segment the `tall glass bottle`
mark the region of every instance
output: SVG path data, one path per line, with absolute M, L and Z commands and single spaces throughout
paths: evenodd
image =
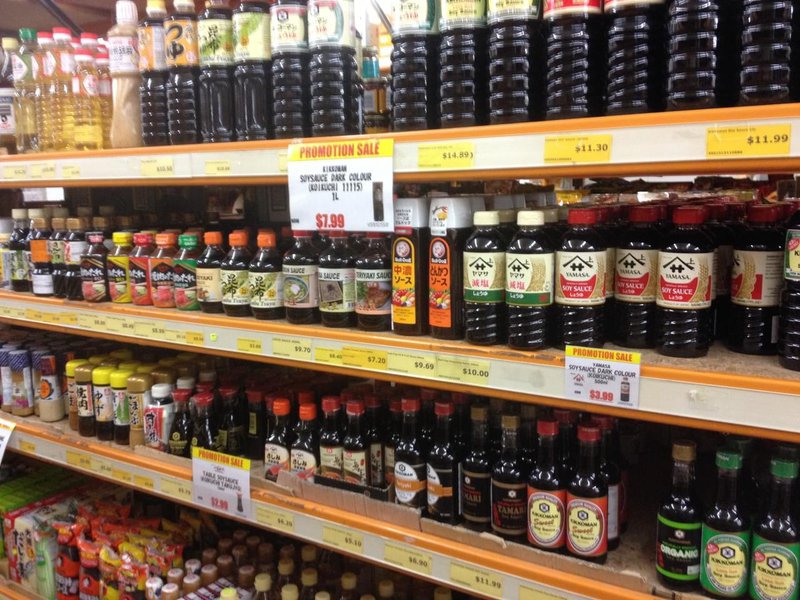
M 520 419 L 517 415 L 503 415 L 501 419 L 501 453 L 492 470 L 491 483 L 491 526 L 494 533 L 507 539 L 524 542 L 527 529 L 526 490 L 529 473 L 525 472 L 519 453 L 518 442 Z
M 167 113 L 167 96 L 166 92 L 167 70 L 164 20 L 168 16 L 164 0 L 148 0 L 145 19 L 140 22 L 138 29 L 139 55 L 139 70 L 141 74 L 140 92 L 141 96 L 141 122 L 143 142 L 145 146 L 163 146 L 169 144 L 169 133 Z
M 207 143 L 232 141 L 235 137 L 233 70 L 234 58 L 232 13 L 227 0 L 207 0 L 205 4 L 206 8 L 198 17 L 198 35 L 200 72 L 198 82 L 198 98 L 200 109 L 200 129 L 202 141 Z
M 395 449 L 395 481 L 396 503 L 413 508 L 423 508 L 426 504 L 426 463 L 427 457 L 420 445 L 419 438 L 418 418 L 420 407 L 420 402 L 418 398 L 403 398 L 402 402 L 403 420 L 402 430 L 400 439 Z
M 307 29 L 307 5 L 303 0 L 279 0 L 272 6 L 271 31 L 273 110 L 273 125 L 275 137 L 279 139 L 302 137 L 309 135 L 311 129 L 309 57 Z
M 343 438 L 339 425 L 339 412 L 341 408 L 340 399 L 336 396 L 324 396 L 322 400 L 323 422 L 319 438 L 320 474 L 331 479 L 343 479 Z
M 319 439 L 316 420 L 317 416 L 316 404 L 308 403 L 299 406 L 299 426 L 296 439 L 293 443 L 290 450 L 290 470 L 302 478 L 312 481 L 320 463 L 320 454 Z
M 348 482 L 363 486 L 369 485 L 369 450 L 365 434 L 364 414 L 365 410 L 364 402 L 360 400 L 349 400 L 346 406 L 347 422 L 346 433 L 343 440 L 343 479 Z
M 272 104 L 272 52 L 270 40 L 270 13 L 269 4 L 262 0 L 243 0 L 238 8 L 233 11 L 234 69 L 234 93 L 236 128 L 236 138 L 243 141 L 262 140 L 273 137 Z
M 454 406 L 452 402 L 446 401 L 437 401 L 435 405 L 436 420 L 433 444 L 427 458 L 427 510 L 430 517 L 441 522 L 457 523 L 460 519 L 459 479 L 461 458 L 453 442 L 454 424 Z
M 497 211 L 477 211 L 474 215 L 474 231 L 465 243 L 463 257 L 464 281 L 465 326 L 466 340 L 472 344 L 489 345 L 505 342 L 506 328 L 505 281 L 506 270 L 505 259 L 506 241 L 498 228 L 499 218 Z
M 40 151 L 37 123 L 35 91 L 36 89 L 34 76 L 40 67 L 38 63 L 34 67 L 35 56 L 37 49 L 36 30 L 28 28 L 24 28 L 19 31 L 21 45 L 17 51 L 12 54 L 12 64 L 15 96 L 14 101 L 14 119 L 16 126 L 16 150 L 19 154 Z
M 491 487 L 492 459 L 487 445 L 488 427 L 488 410 L 486 406 L 476 405 L 470 408 L 471 430 L 471 441 L 470 450 L 464 459 L 461 472 L 461 511 L 468 528 L 479 531 L 485 531 L 490 528 L 491 520 Z
M 275 233 L 271 232 L 264 232 L 257 235 L 258 251 L 250 262 L 249 269 L 250 309 L 257 320 L 272 320 L 285 318 L 285 310 L 283 306 L 283 281 L 281 269 L 281 259 L 276 249 Z
M 230 250 L 220 265 L 220 273 L 222 297 L 222 307 L 226 315 L 237 317 L 251 316 L 250 305 L 249 268 L 252 257 L 247 247 L 247 234 L 241 231 L 237 231 L 229 234 L 229 242 Z
M 215 231 L 206 231 L 204 235 L 205 248 L 197 260 L 197 271 L 198 299 L 201 311 L 207 313 L 223 313 L 222 298 L 221 269 L 222 260 L 226 257 L 222 246 L 222 233 Z
M 166 60 L 168 71 L 168 78 L 166 87 L 167 103 L 167 113 L 170 143 L 174 145 L 195 143 L 199 141 L 199 104 L 198 77 L 199 55 L 197 24 L 193 0 L 174 0 L 175 13 L 167 18 L 164 23 L 165 28 Z
M 305 324 L 316 323 L 320 321 L 318 287 L 318 268 L 319 262 L 318 251 L 312 243 L 311 233 L 306 231 L 293 231 L 295 242 L 293 247 L 288 250 L 283 259 L 282 271 L 283 277 L 284 305 L 286 309 L 286 317 L 288 322 L 294 324 Z
M 601 430 L 600 461 L 600 471 L 608 489 L 608 519 L 607 523 L 608 539 L 608 550 L 614 550 L 620 545 L 621 516 L 621 505 L 623 500 L 622 477 L 619 455 L 619 447 L 614 425 L 613 417 L 598 414 L 593 420 Z
M 374 232 L 367 232 L 368 243 L 362 254 L 354 261 L 355 270 L 355 309 L 358 328 L 367 331 L 385 331 L 391 329 L 391 303 L 392 291 L 391 268 L 391 259 L 386 243 L 386 234 Z
M 558 443 L 559 425 L 556 420 L 540 419 L 537 423 L 538 445 L 536 462 L 529 477 L 527 491 L 527 509 L 529 517 L 527 531 L 528 542 L 536 547 L 551 551 L 562 551 L 566 540 L 566 490 L 567 482 L 558 459 Z
M 567 489 L 566 525 L 567 531 L 567 549 L 569 553 L 593 562 L 604 563 L 607 557 L 608 543 L 608 489 L 600 469 L 600 449 L 601 433 L 597 427 L 578 426 L 578 439 L 579 445 L 577 463 L 577 467 Z
M 273 403 L 273 413 L 275 417 L 275 426 L 268 436 L 266 441 L 264 453 L 265 477 L 270 480 L 276 481 L 280 471 L 289 468 L 290 458 L 290 449 L 293 439 L 290 429 L 290 401 L 285 398 L 276 398 Z

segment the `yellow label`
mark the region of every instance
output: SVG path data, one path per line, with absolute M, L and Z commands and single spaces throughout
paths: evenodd
M 353 347 L 345 346 L 341 352 L 343 365 L 357 367 L 374 370 L 386 370 L 387 366 L 388 353 L 384 351 Z
M 526 586 L 519 586 L 519 600 L 564 600 L 564 596 L 557 595 L 553 593 L 533 589 Z
M 192 447 L 192 459 L 203 460 L 238 469 L 249 471 L 251 470 L 251 460 L 218 452 L 197 447 Z
M 208 176 L 227 176 L 231 174 L 231 163 L 227 160 L 205 160 L 205 174 Z
M 502 576 L 496 573 L 457 562 L 451 562 L 450 577 L 451 581 L 473 591 L 486 596 L 496 598 L 503 598 L 503 583 Z
M 59 316 L 59 320 L 62 325 L 69 326 L 77 326 L 78 324 L 77 314 L 73 313 L 61 313 Z
M 12 307 L 8 309 L 8 314 L 11 318 L 20 319 L 25 319 L 26 317 L 25 309 Z
M 272 353 L 276 356 L 309 361 L 312 360 L 312 344 L 310 339 L 304 338 L 288 338 L 274 336 L 272 342 Z
M 388 157 L 393 157 L 394 140 L 385 138 L 364 138 L 356 141 L 298 143 L 289 145 L 288 158 L 292 162 L 299 161 L 330 160 Z
M 337 527 L 323 525 L 323 542 L 345 551 L 358 554 L 363 554 L 364 550 L 364 540 L 363 535 Z
M 172 177 L 174 174 L 174 162 L 173 158 L 167 157 L 159 157 L 153 158 L 141 159 L 140 166 L 140 172 L 142 177 Z
M 55 324 L 60 322 L 59 315 L 54 313 L 44 312 L 42 314 L 42 320 L 46 323 Z
M 132 476 L 130 472 L 120 468 L 112 467 L 111 474 L 111 478 L 119 482 L 126 484 L 130 484 L 132 480 Z
M 569 163 L 607 163 L 611 161 L 612 135 L 608 134 L 598 134 L 596 135 L 562 136 L 546 136 L 544 144 L 544 164 Z
M 43 315 L 42 311 L 34 309 L 25 309 L 25 318 L 30 321 L 36 321 L 40 322 L 43 321 Z
M 314 347 L 314 361 L 325 364 L 342 365 L 342 355 L 341 350 L 339 350 L 321 347 Z
M 81 177 L 81 171 L 79 166 L 75 165 L 61 165 L 61 179 L 77 179 Z
M 126 318 L 120 317 L 106 316 L 106 326 L 108 331 L 110 332 L 127 335 L 135 334 L 135 324 Z
M 3 167 L 3 178 L 7 180 L 15 180 L 26 179 L 28 176 L 27 171 L 27 167 L 23 165 L 15 165 L 13 166 L 7 166 Z
M 93 457 L 91 460 L 91 470 L 100 475 L 104 477 L 112 477 L 112 466 L 108 459 L 97 457 Z
M 166 340 L 166 329 L 162 324 L 151 323 L 149 326 L 149 332 L 148 336 L 152 339 L 161 340 Z
M 467 169 L 473 168 L 475 164 L 475 151 L 473 142 L 455 142 L 451 143 L 419 143 L 418 148 L 418 169 L 440 169 L 444 170 Z
M 160 486 L 161 492 L 177 499 L 189 502 L 192 501 L 192 483 L 191 481 L 164 476 L 161 476 L 160 481 Z
M 54 163 L 38 163 L 30 165 L 30 179 L 39 180 L 56 180 L 56 169 Z
M 155 487 L 153 478 L 148 476 L 134 474 L 133 479 L 133 483 L 136 488 L 140 488 L 149 490 L 153 491 Z
M 172 329 L 164 329 L 164 339 L 169 342 L 176 343 L 185 343 L 185 336 L 183 332 L 178 330 Z
M 66 461 L 68 465 L 79 468 L 91 470 L 92 464 L 91 457 L 84 453 L 71 450 L 66 450 Z
M 237 338 L 237 351 L 242 352 L 257 354 L 262 354 L 262 342 L 260 339 L 244 338 Z
M 490 370 L 490 365 L 489 361 L 484 360 L 460 358 L 441 355 L 437 355 L 436 359 L 437 363 L 437 373 L 439 377 L 450 380 L 484 386 L 488 385 Z
M 384 552 L 384 560 L 401 568 L 413 571 L 423 575 L 432 575 L 432 568 L 433 558 L 431 554 L 413 549 L 406 546 L 389 542 L 386 542 Z
M 31 454 L 36 454 L 36 447 L 35 443 L 25 440 L 21 440 L 19 443 L 19 450 L 26 453 Z
M 186 331 L 185 334 L 185 339 L 187 344 L 198 346 L 205 346 L 205 341 L 204 334 L 201 332 Z
M 85 329 L 104 332 L 108 331 L 105 315 L 77 314 L 77 324 L 80 328 Z
M 281 510 L 270 508 L 261 504 L 256 504 L 255 508 L 256 516 L 256 520 L 260 523 L 270 528 L 289 533 L 294 533 L 295 524 L 294 523 L 294 516 Z
M 707 128 L 706 143 L 706 158 L 754 157 L 782 155 L 788 155 L 790 151 L 792 132 L 790 124 L 777 124 L 775 125 L 743 126 L 716 126 Z
M 566 346 L 565 351 L 565 357 L 585 358 L 595 360 L 621 362 L 631 364 L 641 364 L 641 353 L 624 351 L 625 350 L 609 350 L 576 346 Z
M 388 352 L 388 369 L 396 372 L 424 377 L 436 377 L 436 359 L 435 355 L 409 353 L 403 352 Z
M 287 173 L 288 169 L 288 151 L 284 150 L 278 152 L 278 169 L 280 173 Z

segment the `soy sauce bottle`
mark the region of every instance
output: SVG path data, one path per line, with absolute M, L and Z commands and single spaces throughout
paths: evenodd
M 364 251 L 355 261 L 356 304 L 355 309 L 358 328 L 365 331 L 388 331 L 391 327 L 391 309 L 392 287 L 391 261 L 386 244 L 386 235 L 378 232 L 367 232 L 368 244 Z
M 420 444 L 419 438 L 418 417 L 420 409 L 420 400 L 416 398 L 402 398 L 403 421 L 400 439 L 395 449 L 395 471 L 394 476 L 396 503 L 413 508 L 423 508 L 426 504 L 426 462 L 427 458 Z
M 242 231 L 236 231 L 229 235 L 230 250 L 220 265 L 220 273 L 222 293 L 222 306 L 226 316 L 243 317 L 251 316 L 250 307 L 249 268 L 252 257 L 247 247 L 247 234 Z
M 793 370 L 800 370 L 800 212 L 795 212 L 788 222 L 784 247 L 784 263 L 783 272 L 784 284 L 781 294 L 780 309 L 778 349 L 780 365 L 785 368 Z
M 714 107 L 720 104 L 716 91 L 716 80 L 718 76 L 718 45 L 719 0 L 712 0 L 697 2 L 690 0 L 675 0 L 669 4 L 668 22 L 669 40 L 668 52 L 667 107 L 671 110 L 697 109 Z
M 369 450 L 364 429 L 364 415 L 365 409 L 364 402 L 360 400 L 349 400 L 346 405 L 347 423 L 346 433 L 343 440 L 343 477 L 345 481 L 358 485 L 365 486 L 369 485 L 368 467 L 369 461 Z
M 571 554 L 592 562 L 604 563 L 607 557 L 608 543 L 608 488 L 600 469 L 600 449 L 601 433 L 598 427 L 580 425 L 578 429 L 578 439 L 579 445 L 576 471 L 567 488 L 566 523 L 566 534 L 567 550 Z
M 290 401 L 286 398 L 276 398 L 273 403 L 273 413 L 276 419 L 274 428 L 267 438 L 264 451 L 265 478 L 275 482 L 280 471 L 289 468 L 290 458 L 290 447 L 293 440 L 290 429 Z
M 527 509 L 528 515 L 527 540 L 533 546 L 550 551 L 560 551 L 564 549 L 566 533 L 565 521 L 566 499 L 566 481 L 558 459 L 558 445 L 559 423 L 553 419 L 539 419 L 537 423 L 538 445 L 536 461 L 528 480 L 527 491 Z
M 276 248 L 276 240 L 274 232 L 264 232 L 257 235 L 258 251 L 249 264 L 250 309 L 257 320 L 273 320 L 285 318 L 285 311 L 283 307 L 283 282 L 281 260 Z
M 269 4 L 261 0 L 243 0 L 238 8 L 232 14 L 234 47 L 234 86 L 235 122 L 237 139 L 242 141 L 263 140 L 273 137 L 272 106 L 272 58 L 270 40 L 270 17 Z
M 198 78 L 199 53 L 197 29 L 197 19 L 193 0 L 174 0 L 175 13 L 164 20 L 167 66 L 169 72 L 166 87 L 169 136 L 171 145 L 195 143 L 199 140 L 198 121 L 200 109 L 199 103 Z
M 623 501 L 622 476 L 620 462 L 618 441 L 616 436 L 613 416 L 599 415 L 594 417 L 594 422 L 601 430 L 601 449 L 600 471 L 608 489 L 608 519 L 607 523 L 608 539 L 608 549 L 612 550 L 618 548 L 620 541 L 621 519 L 621 506 Z
M 292 324 L 309 324 L 319 322 L 320 318 L 318 291 L 318 267 L 319 263 L 318 252 L 312 243 L 311 233 L 307 231 L 293 231 L 295 243 L 284 256 L 282 265 L 284 300 L 287 321 Z
M 343 436 L 339 426 L 339 414 L 341 410 L 341 400 L 336 396 L 324 396 L 321 401 L 323 414 L 323 422 L 319 438 L 320 474 L 328 478 L 341 480 L 343 476 Z
M 222 233 L 213 231 L 204 233 L 204 240 L 205 248 L 197 260 L 197 269 L 196 273 L 199 305 L 203 313 L 223 313 L 222 303 L 221 264 L 226 255 L 221 246 L 222 242 Z
M 310 91 L 309 58 L 306 18 L 307 14 L 306 3 L 302 0 L 279 0 L 272 6 L 271 31 L 273 107 L 273 128 L 277 139 L 291 138 L 308 136 L 310 132 Z
M 198 97 L 200 108 L 200 130 L 202 141 L 207 143 L 232 141 L 235 137 L 234 125 L 233 40 L 232 12 L 228 7 L 228 0 L 206 0 L 206 10 L 198 17 L 199 58 L 200 70 L 198 81 Z
M 466 340 L 472 344 L 489 345 L 505 342 L 506 332 L 505 277 L 506 241 L 499 229 L 499 214 L 495 211 L 478 211 L 473 214 L 475 230 L 465 243 L 463 256 L 465 315 L 465 326 Z
M 319 455 L 319 440 L 316 426 L 317 408 L 314 403 L 300 405 L 299 410 L 299 416 L 300 422 L 296 439 L 290 448 L 290 470 L 302 478 L 313 482 L 320 460 Z
M 470 409 L 471 431 L 471 441 L 470 450 L 463 460 L 461 472 L 461 512 L 467 528 L 479 531 L 485 531 L 490 528 L 491 520 L 491 478 L 493 461 L 488 445 L 488 407 L 481 405 L 473 405 Z
M 430 242 L 430 231 L 428 225 L 428 201 L 424 198 L 399 198 L 394 201 L 395 221 L 395 233 L 392 244 L 392 329 L 394 333 L 402 335 L 422 335 L 428 332 L 427 306 L 428 283 L 424 256 Z
M 502 415 L 501 420 L 501 452 L 499 458 L 492 468 L 491 485 L 491 524 L 492 532 L 506 539 L 523 542 L 526 538 L 527 526 L 526 501 L 526 490 L 529 473 L 525 472 L 523 463 L 520 459 L 518 441 L 520 418 L 515 415 Z
M 733 248 L 736 235 L 725 223 L 727 210 L 726 204 L 720 203 L 705 204 L 706 216 L 704 228 L 715 245 L 714 261 L 714 282 L 712 296 L 712 302 L 714 311 L 713 330 L 714 337 L 724 337 L 723 332 L 728 328 L 730 307 L 730 282 L 732 263 Z
M 436 424 L 433 445 L 427 459 L 427 507 L 428 515 L 435 520 L 454 524 L 458 522 L 460 516 L 459 479 L 461 459 L 453 443 L 453 424 L 454 406 L 452 402 L 446 401 L 437 401 L 435 405 Z
M 356 312 L 355 255 L 349 241 L 348 234 L 343 231 L 331 231 L 329 235 L 331 242 L 330 246 L 319 255 L 319 306 L 322 324 L 328 327 L 354 327 L 356 323 Z
M 164 21 L 168 13 L 163 1 L 148 2 L 146 16 L 138 26 L 140 84 L 142 140 L 145 146 L 163 146 L 169 144 L 166 85 L 167 81 L 167 71 Z
M 189 398 L 192 390 L 179 388 L 172 391 L 172 394 L 175 405 L 175 413 L 167 442 L 167 450 L 169 454 L 191 458 L 191 441 L 194 433 L 191 413 L 189 409 Z

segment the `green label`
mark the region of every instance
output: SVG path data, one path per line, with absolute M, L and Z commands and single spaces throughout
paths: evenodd
M 714 529 L 704 524 L 702 528 L 701 563 L 701 570 L 700 581 L 704 590 L 726 598 L 738 598 L 747 592 L 748 574 L 748 562 L 750 551 L 750 532 L 722 532 Z
M 786 234 L 784 275 L 784 279 L 792 281 L 800 281 L 800 230 L 796 229 L 788 229 Z
M 201 66 L 212 66 L 217 65 L 224 66 L 233 65 L 233 27 L 231 21 L 223 19 L 206 19 L 198 22 L 200 61 Z
M 247 270 L 229 270 L 221 269 L 220 274 L 222 293 L 222 303 L 232 305 L 249 305 L 250 299 L 249 274 Z
M 684 523 L 671 520 L 659 514 L 657 526 L 656 569 L 665 578 L 677 581 L 697 581 L 700 573 L 701 522 Z
M 174 260 L 173 276 L 175 291 L 175 301 L 177 309 L 186 310 L 199 310 L 200 306 L 198 300 L 196 259 L 190 258 L 191 259 Z
M 464 252 L 463 258 L 464 262 L 464 296 L 466 301 L 476 302 L 497 303 L 504 301 L 505 295 L 506 257 L 505 253 L 493 252 L 478 253 Z
M 506 271 L 506 303 L 513 306 L 527 307 L 547 306 L 553 303 L 554 253 L 540 254 L 523 254 L 507 253 L 505 261 Z
M 750 597 L 755 600 L 798 600 L 798 565 L 800 561 L 800 543 L 785 544 L 766 540 L 757 534 L 753 534 L 753 549 L 751 561 Z
M 249 272 L 250 302 L 252 308 L 275 308 L 283 306 L 283 282 L 282 273 L 278 272 L 269 273 Z
M 11 280 L 16 281 L 27 281 L 29 277 L 29 263 L 23 250 L 13 250 L 11 265 L 12 269 L 11 276 Z

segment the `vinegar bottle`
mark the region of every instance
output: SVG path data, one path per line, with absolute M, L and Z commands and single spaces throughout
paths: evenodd
M 53 28 L 53 44 L 48 50 L 45 58 L 50 66 L 55 63 L 49 88 L 53 101 L 53 106 L 55 110 L 54 135 L 55 150 L 67 151 L 75 149 L 74 138 L 74 110 L 75 98 L 72 90 L 73 78 L 75 74 L 75 59 L 74 50 L 70 44 L 71 36 L 68 28 Z
M 200 58 L 199 93 L 198 98 L 200 109 L 200 130 L 203 142 L 207 143 L 232 141 L 235 137 L 235 131 L 233 77 L 233 35 L 232 12 L 228 7 L 228 0 L 206 0 L 206 10 L 198 16 L 198 33 Z
M 51 88 L 55 74 L 56 62 L 55 56 L 51 52 L 53 44 L 52 34 L 48 32 L 37 32 L 38 45 L 34 50 L 31 67 L 33 72 L 34 96 L 34 106 L 36 117 L 36 126 L 40 151 L 55 151 L 57 146 L 56 131 L 58 117 L 55 90 Z
M 260 0 L 243 0 L 238 8 L 232 14 L 234 47 L 234 94 L 236 129 L 237 139 L 245 141 L 269 139 L 274 136 L 272 116 L 272 52 L 270 40 L 270 11 L 268 2 Z
M 74 99 L 74 142 L 76 150 L 95 150 L 103 148 L 103 137 L 102 118 L 99 95 L 98 77 L 93 58 L 89 50 L 78 49 L 75 54 L 76 64 L 76 73 L 73 79 L 72 88 Z
M 116 9 L 117 24 L 108 33 L 108 39 L 110 59 L 110 70 L 112 79 L 113 113 L 110 135 L 112 148 L 124 148 L 142 146 L 141 120 L 137 116 L 141 114 L 140 82 L 137 26 L 138 16 L 136 4 L 130 0 L 117 0 Z
M 273 125 L 276 138 L 281 139 L 308 136 L 311 129 L 309 57 L 307 29 L 307 4 L 301 0 L 279 0 L 272 8 L 271 31 L 273 110 Z
M 167 70 L 164 21 L 167 15 L 164 0 L 148 0 L 145 19 L 138 26 L 138 39 L 140 55 L 139 68 L 141 75 L 141 123 L 144 146 L 163 146 L 169 144 L 169 135 L 167 115 L 167 96 L 166 92 Z
M 20 153 L 37 152 L 39 148 L 36 111 L 34 68 L 35 55 L 37 50 L 36 33 L 34 29 L 23 28 L 19 31 L 21 46 L 11 55 L 12 62 L 14 89 L 14 98 L 13 115 L 16 126 L 16 151 Z M 36 72 L 40 67 L 36 65 Z
M 506 333 L 505 276 L 506 241 L 498 228 L 499 218 L 497 211 L 476 211 L 474 215 L 474 231 L 465 244 L 463 256 L 465 323 L 466 338 L 468 342 L 483 345 L 490 345 L 504 342 Z
M 194 2 L 190 0 L 174 0 L 175 13 L 164 21 L 166 41 L 166 61 L 169 72 L 166 87 L 169 138 L 172 145 L 196 143 L 199 139 L 198 122 L 200 109 L 199 104 L 198 79 L 199 51 L 198 46 L 197 19 L 194 13 Z

